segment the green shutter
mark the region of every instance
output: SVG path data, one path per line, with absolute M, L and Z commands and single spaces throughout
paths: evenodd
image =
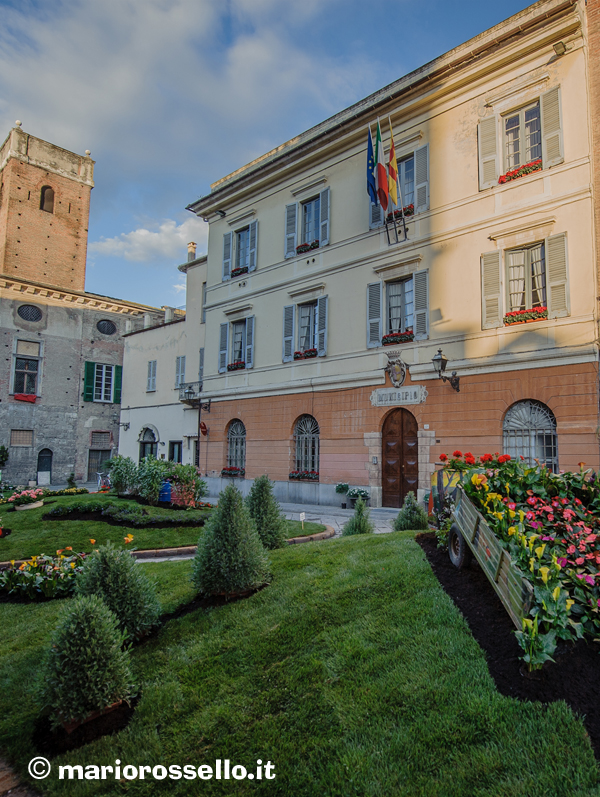
M 122 381 L 122 366 L 119 365 L 115 366 L 114 385 L 114 395 L 113 402 L 119 404 L 121 403 Z
M 91 362 L 85 362 L 84 381 L 84 389 L 83 400 L 87 402 L 93 401 L 94 393 L 95 363 Z

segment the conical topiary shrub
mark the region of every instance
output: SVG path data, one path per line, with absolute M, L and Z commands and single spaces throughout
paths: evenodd
M 232 483 L 220 495 L 217 509 L 213 513 L 199 542 L 193 566 L 192 580 L 198 591 L 204 594 L 222 594 L 229 595 L 259 587 L 268 580 L 268 560 L 255 525 L 245 505 L 240 491 Z
M 398 515 L 394 523 L 394 531 L 407 530 L 424 530 L 428 529 L 428 522 L 427 515 L 423 507 L 419 505 L 413 492 L 409 492 L 406 496 L 403 506 Z
M 158 621 L 161 609 L 154 584 L 150 582 L 143 570 L 143 565 L 138 565 L 128 551 L 119 549 L 109 543 L 96 550 L 91 556 L 85 558 L 82 571 L 76 579 L 76 593 L 80 595 L 98 595 L 117 617 L 120 626 L 130 639 L 138 638 L 148 632 Z
M 342 531 L 343 536 L 371 533 L 374 531 L 374 525 L 369 516 L 369 512 L 363 499 L 359 498 L 356 503 L 354 514 L 344 525 Z
M 256 525 L 259 536 L 265 548 L 272 549 L 283 547 L 285 541 L 286 521 L 281 513 L 279 505 L 273 494 L 273 484 L 265 474 L 254 480 L 246 501 L 249 512 Z
M 42 684 L 41 695 L 45 708 L 52 710 L 52 727 L 77 720 L 84 720 L 93 712 L 104 709 L 117 702 L 129 699 L 133 694 L 133 680 L 129 662 L 129 652 L 122 649 L 124 634 L 119 630 L 117 618 L 98 596 L 78 597 L 70 602 L 52 637 L 51 646 L 42 668 Z

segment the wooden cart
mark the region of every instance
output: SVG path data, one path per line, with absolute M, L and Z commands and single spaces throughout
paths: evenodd
M 480 513 L 466 495 L 460 486 L 457 491 L 457 497 L 454 514 L 455 521 L 450 533 L 448 543 L 452 561 L 459 566 L 455 560 L 460 553 L 460 546 L 465 542 L 485 573 L 518 630 L 522 630 L 522 618 L 528 616 L 533 597 L 533 587 L 512 560 L 509 553 L 501 544 Z

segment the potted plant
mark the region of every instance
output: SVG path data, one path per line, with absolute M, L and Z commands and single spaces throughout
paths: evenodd
M 335 489 L 336 493 L 343 495 L 347 495 L 350 486 L 346 483 L 338 483 Z M 347 505 L 346 501 L 342 501 L 341 508 L 346 509 Z
M 43 489 L 38 488 L 36 489 L 25 490 L 19 493 L 15 493 L 8 498 L 8 502 L 12 503 L 17 511 L 37 508 L 43 506 L 43 501 L 42 497 L 44 493 Z
M 352 508 L 354 508 L 356 503 L 359 498 L 363 500 L 367 506 L 369 501 L 370 495 L 369 491 L 367 489 L 358 487 L 354 487 L 349 489 L 348 488 L 347 497 L 350 499 Z

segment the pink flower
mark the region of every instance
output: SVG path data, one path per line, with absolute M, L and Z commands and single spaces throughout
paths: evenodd
M 585 560 L 583 557 L 578 557 L 575 561 L 577 565 L 581 565 L 584 564 Z
M 512 502 L 508 503 L 508 505 L 509 509 L 514 511 L 516 508 L 516 504 Z
M 574 545 L 570 545 L 567 549 L 567 553 L 570 554 L 574 554 L 576 551 L 576 549 Z
M 526 519 L 528 520 L 532 520 L 535 518 L 535 514 L 532 512 L 530 511 L 526 513 Z
M 585 577 L 585 581 L 590 585 L 593 586 L 595 582 L 595 581 L 594 577 L 590 575 L 586 575 Z
M 537 504 L 537 499 L 534 497 L 532 496 L 527 499 L 527 503 L 531 505 L 531 506 L 535 506 L 536 502 Z
M 565 567 L 567 563 L 567 559 L 563 557 L 557 559 L 557 564 L 562 568 L 564 568 Z

